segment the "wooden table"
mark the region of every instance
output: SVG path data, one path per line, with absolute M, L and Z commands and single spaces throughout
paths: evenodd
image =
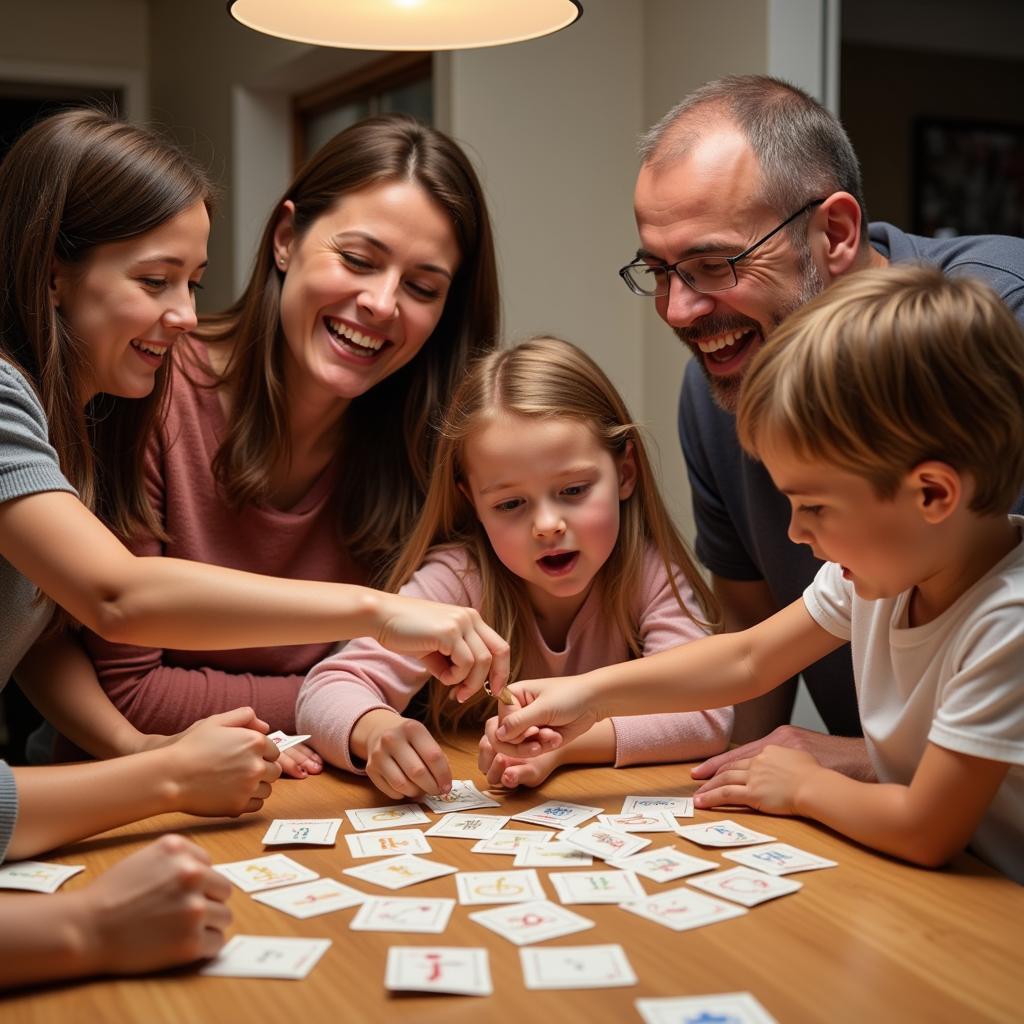
M 241 891 L 233 893 L 234 932 L 331 938 L 333 945 L 305 981 L 205 978 L 188 969 L 137 979 L 88 981 L 14 993 L 0 1002 L 0 1021 L 13 1022 L 277 1022 L 448 1024 L 515 1021 L 563 1024 L 639 1021 L 635 998 L 749 991 L 783 1024 L 1009 1021 L 1024 1021 L 1024 890 L 965 855 L 941 873 L 917 869 L 875 854 L 807 822 L 741 813 L 697 812 L 694 821 L 729 817 L 840 863 L 838 868 L 793 875 L 804 884 L 799 892 L 753 908 L 747 915 L 680 934 L 611 906 L 573 906 L 597 927 L 545 945 L 622 944 L 640 982 L 630 988 L 569 991 L 531 991 L 524 988 L 517 947 L 467 918 L 476 907 L 457 906 L 442 935 L 392 934 L 349 931 L 354 909 L 300 921 L 256 902 Z M 332 770 L 317 778 L 280 781 L 260 814 L 235 821 L 206 821 L 173 814 L 110 832 L 44 859 L 88 865 L 66 888 L 84 885 L 106 867 L 166 830 L 182 831 L 204 847 L 216 864 L 263 854 L 261 836 L 273 818 L 343 817 L 344 809 L 391 803 L 365 781 Z M 383 983 L 387 949 L 395 944 L 487 947 L 495 992 L 490 998 L 386 993 Z M 503 813 L 514 813 L 550 798 L 618 809 L 627 794 L 687 795 L 695 789 L 685 765 L 623 769 L 576 769 L 555 775 L 540 789 L 505 796 Z M 388 893 L 339 872 L 354 863 L 340 835 L 334 848 L 274 847 L 320 873 L 380 896 Z M 468 870 L 501 870 L 511 859 L 471 853 L 471 841 L 431 837 L 434 859 Z M 450 875 L 394 894 L 454 897 L 454 879 Z M 481 779 L 475 770 L 475 752 L 450 752 L 455 777 Z M 681 838 L 652 835 L 653 847 L 671 842 L 684 851 L 721 860 L 718 852 L 699 849 Z M 660 885 L 641 879 L 649 894 L 684 883 Z M 544 868 L 542 880 L 550 900 L 558 900 Z

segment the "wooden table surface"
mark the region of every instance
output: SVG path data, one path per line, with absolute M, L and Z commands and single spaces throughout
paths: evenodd
M 679 934 L 613 906 L 573 906 L 573 910 L 597 922 L 594 929 L 550 941 L 544 946 L 621 943 L 640 982 L 631 988 L 533 992 L 524 987 L 517 947 L 467 918 L 477 907 L 456 906 L 447 930 L 440 935 L 351 932 L 355 908 L 299 921 L 236 891 L 232 894 L 233 933 L 331 938 L 334 943 L 307 978 L 299 981 L 199 977 L 192 968 L 142 978 L 84 981 L 16 992 L 0 1000 L 0 1021 L 13 1022 L 277 1022 L 451 1024 L 508 1021 L 593 1024 L 639 1021 L 634 999 L 749 991 L 782 1023 L 839 1023 L 1024 1021 L 1024 890 L 965 855 L 944 871 L 928 872 L 875 854 L 808 822 L 737 812 L 697 812 L 693 822 L 728 817 L 840 863 L 837 868 L 790 876 L 804 883 L 800 892 L 754 907 L 744 916 Z M 262 847 L 261 837 L 273 818 L 343 817 L 344 809 L 391 803 L 365 781 L 331 770 L 318 778 L 279 781 L 261 813 L 232 822 L 168 815 L 119 829 L 41 859 L 88 866 L 65 887 L 77 887 L 163 831 L 181 831 L 203 846 L 217 864 L 282 851 L 313 870 L 377 896 L 388 892 L 339 872 L 355 863 L 340 833 L 335 847 Z M 395 945 L 486 947 L 495 991 L 491 997 L 390 994 L 383 987 L 387 949 Z M 685 765 L 622 769 L 576 769 L 559 773 L 538 790 L 504 795 L 502 813 L 515 813 L 549 798 L 618 809 L 627 794 L 688 795 L 696 788 Z M 431 837 L 433 859 L 467 870 L 500 870 L 512 859 L 473 853 L 465 840 Z M 398 891 L 394 896 L 456 896 L 453 875 Z M 485 784 L 475 769 L 475 752 L 450 751 L 454 775 Z M 736 865 L 681 838 L 655 834 L 651 849 L 670 843 L 686 852 Z M 685 884 L 682 880 L 661 885 L 640 879 L 649 894 Z M 538 869 L 549 899 L 558 902 L 546 869 Z

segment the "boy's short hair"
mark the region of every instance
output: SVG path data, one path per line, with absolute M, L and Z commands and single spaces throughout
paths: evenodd
M 744 379 L 737 415 L 739 436 L 744 448 L 754 456 L 767 439 L 788 445 L 800 457 L 819 459 L 869 480 L 881 499 L 893 498 L 904 475 L 921 462 L 938 459 L 973 479 L 975 490 L 969 508 L 978 515 L 1007 514 L 1024 484 L 1024 329 L 989 286 L 967 277 L 948 277 L 933 267 L 904 265 L 857 272 L 841 280 L 786 319 L 757 355 Z

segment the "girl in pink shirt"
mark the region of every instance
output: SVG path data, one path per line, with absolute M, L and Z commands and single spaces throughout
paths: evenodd
M 565 341 L 542 337 L 477 360 L 455 393 L 441 427 L 436 465 L 423 513 L 390 579 L 402 594 L 474 607 L 511 643 L 511 678 L 571 675 L 664 650 L 702 636 L 717 625 L 716 601 L 697 572 L 663 505 L 639 432 L 612 383 L 588 356 Z M 478 761 L 490 784 L 538 786 L 558 765 L 577 763 L 630 764 L 702 758 L 727 746 L 733 709 L 612 719 L 559 750 L 525 761 L 494 753 L 493 736 L 497 721 L 482 693 L 460 704 L 434 680 L 428 693 L 428 726 L 401 714 L 430 677 L 422 664 L 387 651 L 373 641 L 360 638 L 312 668 L 299 692 L 296 719 L 323 757 L 351 771 L 364 772 L 391 799 L 448 792 L 451 773 L 434 734 L 463 725 L 486 723 Z

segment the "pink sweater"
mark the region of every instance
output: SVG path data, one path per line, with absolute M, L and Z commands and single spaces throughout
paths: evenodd
M 337 539 L 336 517 L 331 504 L 335 466 L 328 468 L 305 495 L 290 509 L 249 506 L 236 514 L 220 497 L 210 467 L 227 425 L 215 390 L 198 386 L 176 367 L 169 415 L 148 446 L 146 465 L 148 490 L 171 541 L 164 545 L 150 537 L 132 547 L 137 554 L 170 556 L 287 578 L 359 583 L 366 577 Z M 275 729 L 294 732 L 296 695 L 307 670 L 332 649 L 331 643 L 221 651 L 189 651 L 144 648 L 106 642 L 94 634 L 84 634 L 102 684 L 115 705 L 139 730 L 171 734 L 210 714 L 248 704 Z
M 358 718 L 375 708 L 391 708 L 401 713 L 430 676 L 417 660 L 390 653 L 371 639 L 352 640 L 311 669 L 299 693 L 296 714 L 297 730 L 312 735 L 312 744 L 325 759 L 353 772 L 363 773 L 362 767 L 355 764 L 350 752 L 350 734 Z M 612 718 L 616 741 L 616 766 L 701 759 L 726 749 L 733 724 L 733 709 L 729 707 L 710 711 Z M 523 658 L 522 679 L 574 675 L 629 659 L 626 639 L 604 619 L 596 587 L 586 600 L 569 629 L 564 651 L 553 651 L 546 644 L 535 621 L 531 625 L 532 640 Z M 641 587 L 634 608 L 645 655 L 653 654 L 700 637 L 704 632 L 680 610 L 669 586 L 667 574 L 655 550 L 646 551 Z M 451 548 L 435 551 L 402 589 L 403 594 L 464 606 L 480 607 L 479 579 L 464 548 Z M 697 608 L 691 589 L 680 573 L 676 583 L 689 608 Z

